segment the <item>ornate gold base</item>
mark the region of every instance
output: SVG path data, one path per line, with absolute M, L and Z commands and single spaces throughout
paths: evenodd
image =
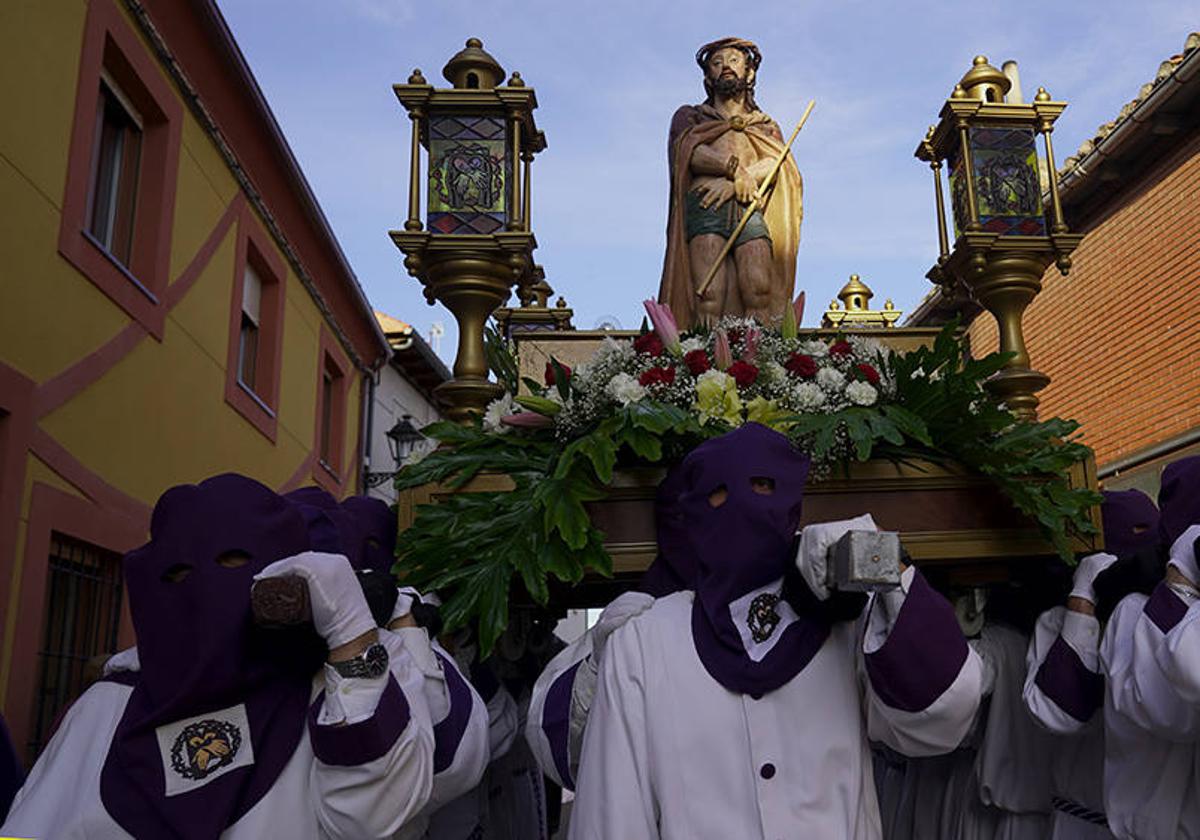
M 1020 419 L 1032 422 L 1037 420 L 1037 407 L 1040 401 L 1035 393 L 1049 384 L 1050 378 L 1043 373 L 1027 368 L 1006 368 L 993 375 L 985 384 L 989 391 L 1005 404 L 1010 411 Z
M 405 267 L 424 284 L 426 300 L 441 302 L 454 316 L 458 326 L 458 346 L 453 368 L 454 379 L 438 387 L 436 393 L 447 417 L 458 422 L 468 422 L 472 414 L 481 413 L 503 390 L 489 380 L 483 336 L 485 323 L 493 311 L 508 300 L 513 285 L 528 276 L 536 243 L 531 233 L 510 232 L 487 235 L 434 235 L 427 232 L 391 231 L 392 240 L 406 254 Z
M 1031 368 L 1022 328 L 1023 312 L 1041 290 L 1041 279 L 1047 267 L 1057 260 L 1060 266 L 1069 265 L 1069 255 L 1083 237 L 1070 234 L 1047 236 L 1001 236 L 995 233 L 967 232 L 960 236 L 945 265 L 945 270 L 957 278 L 976 300 L 995 317 L 998 327 L 1000 352 L 1014 354 L 1006 366 L 987 382 L 988 389 L 1022 420 L 1036 421 L 1039 400 L 1035 394 L 1049 383 L 1049 377 Z
M 468 423 L 474 415 L 482 414 L 488 405 L 503 393 L 503 387 L 485 379 L 469 379 L 457 377 L 436 387 L 434 392 L 446 418 L 457 423 Z

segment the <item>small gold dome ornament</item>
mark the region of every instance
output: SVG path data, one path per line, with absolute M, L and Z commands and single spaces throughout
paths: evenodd
M 863 328 L 890 328 L 896 323 L 903 313 L 895 308 L 891 300 L 887 300 L 882 310 L 871 310 L 868 303 L 875 293 L 861 280 L 860 275 L 852 274 L 837 296 L 841 303 L 837 300 L 831 301 L 822 319 L 822 327 L 839 329 L 846 328 L 854 329 Z
M 469 38 L 466 42 L 465 47 L 452 57 L 443 69 L 443 76 L 457 89 L 493 89 L 501 85 L 504 79 L 505 72 L 496 59 L 484 50 L 482 42 L 479 38 Z
M 959 83 L 965 93 L 965 98 L 976 99 L 986 102 L 1003 103 L 1006 95 L 1011 87 L 1011 80 L 1000 70 L 989 64 L 988 59 L 982 55 L 978 55 L 974 58 L 972 68 L 964 75 Z
M 872 290 L 862 283 L 859 275 L 851 274 L 848 281 L 838 294 L 838 298 L 844 303 L 846 310 L 856 310 L 860 311 L 868 309 L 868 303 L 873 294 Z
M 1035 96 L 1035 102 L 1046 102 L 1051 101 L 1051 97 L 1046 90 L 1045 87 L 1039 87 L 1037 94 Z
M 407 84 L 412 85 L 426 85 L 428 83 L 419 68 L 414 68 L 412 74 L 408 77 Z

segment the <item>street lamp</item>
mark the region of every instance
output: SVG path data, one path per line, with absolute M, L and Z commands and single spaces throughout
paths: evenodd
M 412 415 L 404 414 L 385 434 L 395 469 L 391 471 L 374 472 L 368 471 L 365 477 L 365 483 L 368 488 L 377 487 L 395 478 L 405 460 L 412 452 L 417 445 L 427 438 L 411 423 Z
M 1041 289 L 1042 274 L 1053 263 L 1064 276 L 1071 266 L 1070 255 L 1083 236 L 1070 233 L 1064 220 L 1058 192 L 1051 135 L 1055 121 L 1067 103 L 1053 100 L 1042 87 L 1031 104 L 1007 98 L 1011 83 L 1003 73 L 978 56 L 942 108 L 938 125 L 932 127 L 917 148 L 916 157 L 930 164 L 934 174 L 940 256 L 926 277 L 942 285 L 952 297 L 959 286 L 994 316 L 998 324 L 1000 351 L 1014 355 L 986 384 L 1020 419 L 1036 420 L 1037 392 L 1049 382 L 1048 376 L 1032 369 L 1022 330 L 1022 313 Z M 948 168 L 955 240 L 952 247 L 948 238 L 940 172 L 944 163 Z M 1038 164 L 1037 139 L 1040 134 L 1045 144 L 1049 206 L 1044 206 Z
M 393 90 L 412 121 L 408 217 L 402 229 L 390 232 L 395 245 L 405 254 L 404 267 L 423 284 L 427 302 L 440 302 L 450 310 L 458 324 L 458 346 L 453 368 L 454 378 L 434 390 L 446 418 L 467 423 L 503 391 L 502 387 L 489 380 L 484 344 L 484 325 L 493 311 L 507 301 L 513 286 L 531 286 L 535 239 L 530 227 L 530 183 L 532 159 L 546 147 L 545 135 L 537 128 L 532 114 L 537 105 L 534 92 L 515 71 L 505 82 L 503 69 L 475 37 L 442 70 L 452 88 L 434 88 L 418 70 Z M 425 159 L 427 212 L 421 219 L 422 163 Z

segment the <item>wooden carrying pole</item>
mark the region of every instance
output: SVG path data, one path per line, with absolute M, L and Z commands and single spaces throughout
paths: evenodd
M 736 226 L 707 272 L 705 278 L 696 291 L 697 297 L 703 297 L 719 269 L 754 212 L 764 208 L 770 196 L 773 185 L 784 162 L 788 155 L 792 144 L 803 127 L 815 105 L 815 100 L 810 100 L 803 114 L 780 154 L 775 161 L 771 171 L 761 184 L 745 210 Z

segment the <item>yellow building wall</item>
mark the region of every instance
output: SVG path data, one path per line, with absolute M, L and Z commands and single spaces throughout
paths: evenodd
M 296 476 L 314 450 L 322 314 L 272 239 L 276 259 L 287 267 L 276 441 L 272 443 L 225 401 L 226 366 L 238 231 L 237 221 L 229 226 L 195 283 L 167 316 L 162 342 L 142 332 L 135 346 L 81 392 L 34 422 L 92 474 L 149 509 L 166 488 L 232 470 L 274 486 L 312 483 L 311 475 Z M 57 251 L 87 2 L 80 0 L 6 0 L 0 7 L 0 92 L 7 116 L 0 123 L 0 338 L 0 363 L 41 384 L 101 348 L 131 324 L 131 319 Z M 185 106 L 171 236 L 169 282 L 174 282 L 191 264 L 241 190 L 211 138 Z M 0 649 L 0 701 L 9 694 L 15 626 L 22 608 L 20 596 L 32 487 L 41 482 L 83 499 L 81 489 L 27 450 L 12 570 L 0 567 L 8 582 Z M 353 492 L 363 376 L 350 371 L 342 440 L 345 487 Z M 136 24 L 118 4 L 131 29 L 141 36 Z

